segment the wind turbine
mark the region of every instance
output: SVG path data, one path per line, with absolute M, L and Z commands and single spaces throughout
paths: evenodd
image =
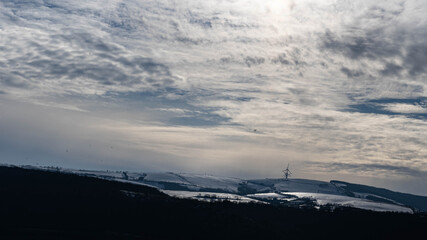
M 292 173 L 289 169 L 289 162 L 286 169 L 282 171 L 284 174 L 285 180 L 288 180 L 288 177 L 291 176 Z

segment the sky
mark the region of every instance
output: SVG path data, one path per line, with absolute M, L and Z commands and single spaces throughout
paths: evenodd
M 290 162 L 293 177 L 324 180 L 335 179 L 376 186 L 427 196 L 427 28 L 427 2 L 412 0 L 367 1 L 335 0 L 125 0 L 60 1 L 42 0 L 0 0 L 0 163 L 21 165 L 54 166 L 82 169 L 102 169 L 136 171 L 172 171 L 252 178 L 280 177 L 282 169 Z

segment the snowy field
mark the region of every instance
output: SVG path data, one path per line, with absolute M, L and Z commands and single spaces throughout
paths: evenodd
M 249 198 L 247 197 L 234 194 L 223 193 L 205 192 L 198 192 L 182 191 L 178 191 L 165 190 L 161 191 L 171 196 L 181 198 L 187 198 L 210 202 L 221 201 L 227 201 L 239 203 L 243 203 L 256 202 L 261 203 L 261 202 L 255 199 Z
M 216 189 L 221 190 L 227 192 L 237 193 L 238 189 L 238 185 L 243 181 L 242 179 L 226 177 L 220 177 L 209 175 L 196 174 L 174 173 L 169 172 L 167 173 L 147 173 L 143 180 L 144 182 L 171 183 L 178 184 L 181 186 L 195 191 L 199 191 L 201 189 Z
M 297 191 L 301 192 L 324 193 L 337 194 L 341 195 L 339 189 L 334 185 L 328 182 L 319 181 L 315 180 L 301 179 L 291 179 L 287 180 L 281 179 L 261 179 L 259 180 L 249 180 L 250 183 L 256 184 L 262 186 L 270 186 L 274 191 L 281 192 L 297 192 Z
M 250 194 L 251 195 L 242 196 L 234 194 L 223 193 L 205 192 L 175 191 L 163 190 L 163 192 L 171 196 L 181 198 L 187 198 L 210 202 L 227 200 L 226 201 L 242 203 L 254 202 L 263 203 L 267 203 L 272 200 L 290 202 L 300 199 L 311 199 L 315 203 L 319 205 L 325 205 L 329 204 L 339 206 L 344 206 L 381 212 L 394 212 L 413 213 L 413 211 L 409 208 L 397 205 L 384 203 L 375 202 L 364 199 L 338 195 L 318 193 L 294 192 L 272 193 Z
M 413 213 L 413 211 L 409 208 L 393 204 L 390 204 L 370 201 L 365 199 L 329 194 L 318 193 L 296 192 L 286 192 L 285 194 L 293 195 L 299 198 L 309 198 L 315 200 L 317 204 L 322 205 L 331 204 L 333 205 L 346 206 L 368 210 L 383 212 L 398 212 Z

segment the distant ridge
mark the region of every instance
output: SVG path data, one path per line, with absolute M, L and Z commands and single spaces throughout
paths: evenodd
M 345 182 L 344 181 L 332 180 L 331 183 L 343 189 L 348 193 L 353 193 L 353 195 L 358 193 L 371 194 L 388 199 L 392 200 L 399 203 L 415 208 L 416 210 L 420 210 L 427 213 L 427 197 L 405 193 L 397 192 L 382 188 L 378 188 L 370 186 Z M 369 196 L 368 194 L 367 199 L 376 200 L 374 196 Z

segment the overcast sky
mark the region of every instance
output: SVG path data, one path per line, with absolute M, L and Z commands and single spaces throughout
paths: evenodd
M 0 161 L 4 163 L 114 170 L 191 172 L 251 178 L 280 177 L 284 164 L 290 163 L 295 177 L 326 180 L 337 179 L 383 187 L 405 192 L 427 195 L 427 23 L 427 1 L 279 0 L 215 0 L 207 1 L 185 0 L 98 0 L 86 1 L 0 0 Z

